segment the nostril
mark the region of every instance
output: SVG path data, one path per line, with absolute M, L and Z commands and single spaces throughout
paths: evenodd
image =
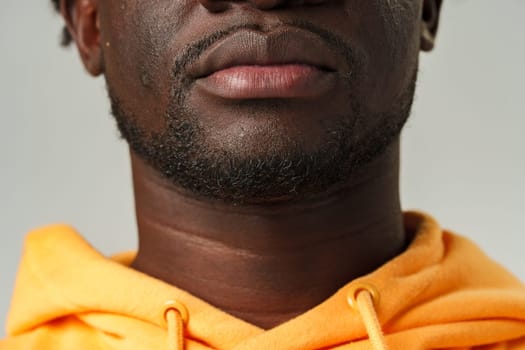
M 329 0 L 198 0 L 204 8 L 205 7 L 209 12 L 214 13 L 223 12 L 231 8 L 233 3 L 239 1 L 245 1 L 253 6 L 258 9 L 263 10 L 267 10 L 276 9 L 284 7 L 312 6 L 321 5 Z
M 275 9 L 283 6 L 288 1 L 284 0 L 250 0 L 251 3 L 257 8 L 263 10 Z M 301 1 L 303 0 L 299 0 L 297 1 Z
M 306 2 L 303 0 L 290 0 L 287 2 L 289 6 L 300 6 L 304 4 Z
M 231 2 L 229 1 L 217 0 L 199 0 L 202 6 L 206 8 L 209 12 L 214 13 L 222 12 L 228 10 L 231 6 Z
M 307 5 L 320 5 L 326 2 L 326 0 L 304 0 L 304 4 Z

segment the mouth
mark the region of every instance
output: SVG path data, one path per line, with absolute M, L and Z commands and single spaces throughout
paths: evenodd
M 210 47 L 190 69 L 190 75 L 195 79 L 197 87 L 207 94 L 227 99 L 288 98 L 299 98 L 312 97 L 327 93 L 336 86 L 336 69 L 342 65 L 337 57 L 330 48 L 315 34 L 292 28 L 283 28 L 279 30 L 268 33 L 249 30 L 241 30 L 229 36 Z

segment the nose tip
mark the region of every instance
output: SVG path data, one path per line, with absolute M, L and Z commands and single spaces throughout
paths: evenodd
M 243 2 L 248 3 L 254 7 L 261 10 L 268 10 L 288 6 L 319 5 L 329 0 L 198 0 L 202 6 L 206 8 L 208 11 L 213 13 L 222 12 L 232 7 L 233 3 L 239 2 Z

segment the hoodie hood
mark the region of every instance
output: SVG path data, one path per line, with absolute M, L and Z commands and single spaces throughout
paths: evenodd
M 129 253 L 110 259 L 97 252 L 69 226 L 55 225 L 30 233 L 27 238 L 7 325 L 8 338 L 0 343 L 0 349 L 179 349 L 264 349 L 381 349 L 387 346 L 392 349 L 453 349 L 494 344 L 505 344 L 525 349 L 525 287 L 520 281 L 486 256 L 469 240 L 441 229 L 434 219 L 424 214 L 410 212 L 405 214 L 405 228 L 415 237 L 407 250 L 372 273 L 350 282 L 321 304 L 293 319 L 270 330 L 264 330 L 223 312 L 191 294 L 129 268 L 135 254 Z M 364 290 L 369 298 L 357 298 L 358 293 Z

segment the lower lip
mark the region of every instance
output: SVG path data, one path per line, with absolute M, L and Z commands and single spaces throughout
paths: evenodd
M 333 73 L 319 69 L 313 66 L 297 64 L 288 64 L 284 65 L 261 65 L 237 66 L 218 71 L 206 77 L 197 80 L 197 85 L 212 95 L 228 99 L 251 99 L 274 98 L 305 98 L 318 96 L 328 93 L 335 85 L 335 77 Z

